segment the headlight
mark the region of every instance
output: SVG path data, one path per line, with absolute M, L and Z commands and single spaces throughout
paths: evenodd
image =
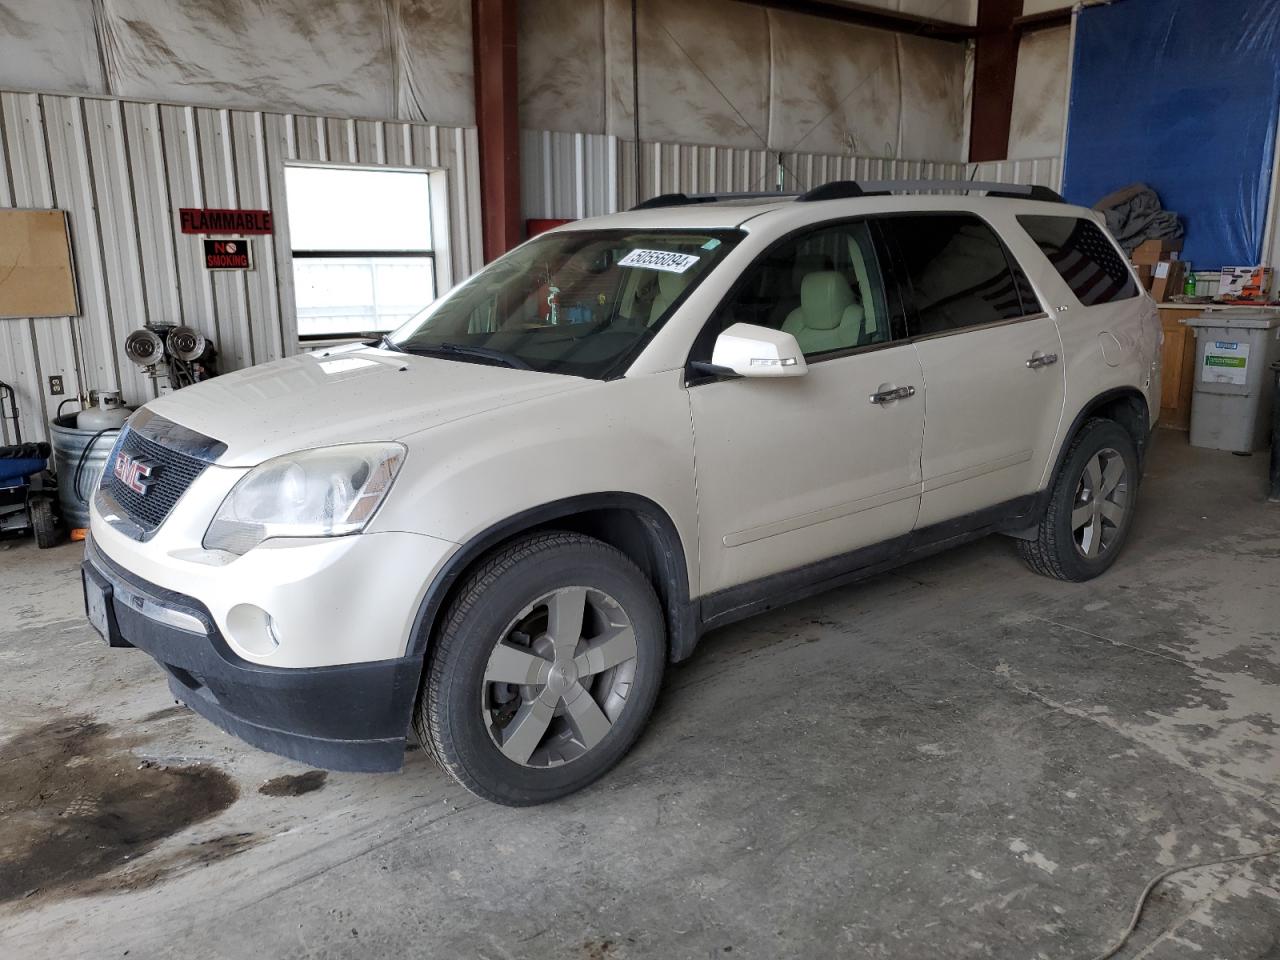
M 331 537 L 360 532 L 383 500 L 404 460 L 405 447 L 394 443 L 347 445 L 303 451 L 263 462 L 239 480 L 221 504 L 203 539 L 204 547 L 242 555 L 266 539 L 277 537 Z

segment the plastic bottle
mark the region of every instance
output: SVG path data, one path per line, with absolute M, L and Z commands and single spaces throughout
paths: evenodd
M 1184 283 L 1183 293 L 1188 296 L 1197 296 L 1197 278 L 1193 271 L 1188 270 Z

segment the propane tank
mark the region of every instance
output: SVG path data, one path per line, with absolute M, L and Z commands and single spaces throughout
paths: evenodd
M 96 404 L 79 412 L 76 419 L 76 428 L 80 430 L 94 430 L 117 429 L 124 424 L 132 413 L 132 409 L 123 405 L 119 391 L 97 391 Z

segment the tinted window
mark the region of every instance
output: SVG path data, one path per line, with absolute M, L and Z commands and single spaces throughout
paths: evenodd
M 1137 286 L 1119 253 L 1097 225 L 1085 218 L 1023 215 L 1017 218 L 1082 304 L 1088 306 L 1132 298 L 1138 294 Z
M 1020 300 L 1023 316 L 1045 312 L 1027 277 L 1015 258 L 1006 249 L 1006 253 Z
M 913 335 L 937 334 L 975 325 L 1017 318 L 1040 310 L 1039 304 L 1024 304 L 1003 245 L 991 228 L 976 216 L 961 214 L 917 215 L 886 217 L 883 225 L 896 238 L 904 275 L 901 286 L 910 311 L 915 314 Z M 1024 277 L 1023 286 L 1031 293 Z
M 739 321 L 792 332 L 806 357 L 886 342 L 892 338 L 880 267 L 867 222 L 859 221 L 828 226 L 785 240 L 762 255 L 744 274 L 742 281 L 718 314 L 715 333 Z

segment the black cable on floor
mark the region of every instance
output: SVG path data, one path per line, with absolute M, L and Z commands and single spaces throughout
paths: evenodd
M 1146 905 L 1154 889 L 1163 881 L 1173 875 L 1190 870 L 1251 860 L 1280 855 L 1280 847 L 1236 856 L 1175 866 L 1153 877 L 1146 886 L 1137 900 L 1132 917 L 1127 928 L 1117 940 L 1102 953 L 1090 958 L 1090 960 L 1109 960 L 1123 948 L 1135 932 Z

